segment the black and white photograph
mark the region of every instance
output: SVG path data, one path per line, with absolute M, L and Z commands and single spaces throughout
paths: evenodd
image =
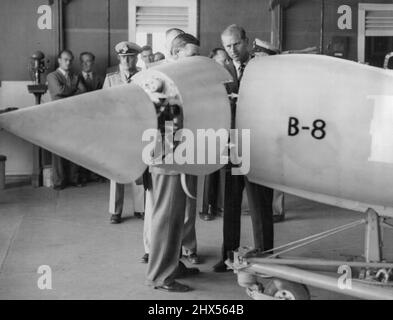
M 393 0 L 0 0 L 0 301 L 31 300 L 52 301 L 119 300 L 140 303 L 138 318 L 174 319 L 220 317 L 247 318 L 252 307 L 261 308 L 271 300 L 393 300 Z

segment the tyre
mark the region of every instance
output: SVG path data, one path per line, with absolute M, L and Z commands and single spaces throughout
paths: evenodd
M 305 285 L 281 279 L 271 279 L 265 288 L 264 294 L 271 296 L 277 299 L 284 300 L 310 300 L 310 294 L 308 289 Z

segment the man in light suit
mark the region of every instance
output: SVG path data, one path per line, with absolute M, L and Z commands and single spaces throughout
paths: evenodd
M 246 188 L 253 228 L 254 246 L 257 251 L 270 250 L 273 246 L 273 210 L 272 206 L 273 196 L 273 190 L 269 188 L 250 182 L 246 176 L 236 175 L 232 175 L 232 171 L 233 165 L 228 164 L 225 185 L 225 195 L 223 225 L 223 235 L 222 258 L 213 268 L 215 272 L 223 272 L 228 271 L 224 261 L 230 257 L 228 253 L 238 249 L 240 242 L 241 218 L 241 207 L 243 190 Z M 226 67 L 232 76 L 233 82 L 227 84 L 227 90 L 229 94 L 233 93 L 237 94 L 239 89 L 245 67 L 252 57 L 248 50 L 248 39 L 243 28 L 236 25 L 229 25 L 223 32 L 221 36 L 222 43 L 224 48 L 232 60 Z M 236 111 L 237 103 L 236 98 L 231 98 L 231 111 L 232 115 L 231 124 L 231 128 L 236 128 Z
M 187 197 L 181 185 L 180 173 L 178 172 L 156 167 L 150 167 L 152 186 L 151 194 L 153 207 L 151 211 L 150 252 L 148 261 L 147 280 L 148 284 L 157 289 L 168 292 L 185 292 L 191 290 L 188 286 L 175 281 L 175 278 L 198 274 L 200 269 L 194 268 L 187 268 L 179 259 L 181 254 L 182 246 L 185 241 L 184 234 L 192 234 L 187 230 L 186 212 L 194 213 L 191 223 L 189 225 L 193 228 L 192 237 L 195 238 L 195 221 L 196 201 Z M 172 57 L 174 61 L 199 54 L 199 41 L 191 35 L 183 33 L 174 39 L 171 51 Z M 186 175 L 186 182 L 191 193 L 196 194 L 196 176 Z
M 115 46 L 115 50 L 118 56 L 119 62 L 119 69 L 115 72 L 107 74 L 103 86 L 104 89 L 120 85 L 126 84 L 131 82 L 131 78 L 139 71 L 136 66 L 138 54 L 141 52 L 141 48 L 137 44 L 130 42 L 124 41 L 119 43 Z M 110 223 L 115 224 L 121 223 L 121 216 L 123 211 L 124 199 L 124 184 L 120 184 L 115 181 L 111 180 L 110 185 L 110 190 L 109 211 L 111 215 Z M 133 198 L 134 214 L 137 217 L 143 217 L 144 207 L 144 191 L 143 186 L 137 185 L 134 181 L 131 185 Z
M 47 75 L 48 86 L 49 92 L 52 100 L 62 99 L 86 92 L 86 89 L 79 76 L 71 71 L 72 64 L 74 57 L 71 51 L 67 50 L 62 50 L 58 56 L 58 60 L 59 68 Z M 53 186 L 55 190 L 60 190 L 66 187 L 68 182 L 72 186 L 76 186 L 81 187 L 82 185 L 80 174 L 81 168 L 77 165 L 52 153 Z M 68 180 L 67 177 L 67 170 L 68 172 Z
M 199 264 L 200 260 L 197 254 L 197 243 L 195 227 L 196 213 L 196 202 L 188 198 L 186 208 L 184 224 L 182 247 L 182 255 L 192 264 Z M 184 31 L 176 28 L 172 28 L 166 31 L 166 46 L 168 53 L 166 62 L 160 60 L 160 63 L 176 62 L 179 58 L 179 53 L 181 57 L 199 54 L 199 49 L 199 45 L 197 46 L 192 43 L 189 43 L 188 46 L 193 46 L 191 51 L 186 50 L 188 40 L 198 44 L 197 39 L 190 35 L 186 35 L 185 38 L 178 38 L 179 35 L 185 34 Z M 146 190 L 146 204 L 144 226 L 144 236 L 143 238 L 145 253 L 141 259 L 141 263 L 148 263 L 150 248 L 151 236 L 151 210 L 148 209 L 153 207 L 153 197 L 151 190 Z M 196 184 L 196 179 L 193 179 L 192 183 Z M 181 48 L 180 52 L 178 49 L 180 43 Z M 198 47 L 198 51 L 194 50 Z M 186 44 L 183 48 L 181 46 Z M 190 187 L 196 187 L 195 185 Z

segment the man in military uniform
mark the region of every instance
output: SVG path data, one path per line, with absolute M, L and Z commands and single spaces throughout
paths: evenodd
M 141 48 L 135 43 L 123 41 L 119 43 L 115 46 L 115 50 L 118 56 L 119 62 L 119 70 L 115 72 L 107 74 L 104 82 L 103 89 L 108 88 L 129 83 L 131 82 L 131 78 L 139 71 L 136 66 L 138 54 L 141 52 Z M 117 224 L 121 222 L 121 218 L 124 202 L 124 184 L 120 184 L 115 181 L 111 180 L 110 185 L 110 190 L 109 211 L 111 215 L 111 223 Z M 133 198 L 134 214 L 138 217 L 143 217 L 144 207 L 144 191 L 143 186 L 136 185 L 134 181 L 131 185 Z
M 52 100 L 62 99 L 86 92 L 86 89 L 84 85 L 77 74 L 73 73 L 71 69 L 74 58 L 73 53 L 68 50 L 62 50 L 58 56 L 59 68 L 48 74 L 47 79 L 49 92 Z M 55 190 L 60 190 L 66 187 L 67 182 L 72 186 L 82 187 L 82 183 L 80 173 L 81 171 L 81 167 L 55 154 L 52 154 L 53 185 Z

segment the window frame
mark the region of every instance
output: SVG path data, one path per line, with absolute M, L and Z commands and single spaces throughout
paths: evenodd
M 198 0 L 166 0 L 164 5 L 161 0 L 128 0 L 128 35 L 129 41 L 136 42 L 136 15 L 137 7 L 142 6 L 146 7 L 151 6 L 160 7 L 171 7 L 173 6 L 188 7 L 189 13 L 189 24 L 188 33 L 189 33 L 197 37 L 198 35 Z
M 364 3 L 360 3 L 358 10 L 358 61 L 361 63 L 365 63 L 365 54 L 366 36 L 393 36 L 393 30 L 388 32 L 384 31 L 378 32 L 374 32 L 371 34 L 367 34 L 366 29 L 366 11 L 393 11 L 393 4 L 378 4 Z

